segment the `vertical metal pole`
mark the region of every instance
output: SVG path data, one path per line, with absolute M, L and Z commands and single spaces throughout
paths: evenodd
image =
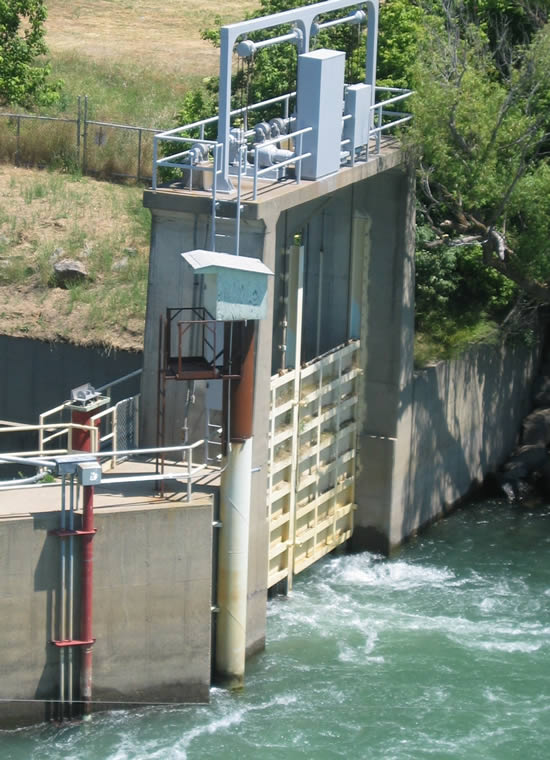
M 235 236 L 236 242 L 236 255 L 239 256 L 240 252 L 240 228 L 241 206 L 241 184 L 242 172 L 243 154 L 243 150 L 246 146 L 241 145 L 239 148 L 239 162 L 238 179 L 237 198 L 236 221 L 236 232 Z
M 296 179 L 297 184 L 301 184 L 302 164 L 302 160 L 299 160 L 295 169 Z M 303 134 L 299 134 L 297 144 L 298 149 L 297 153 L 300 157 L 302 154 L 302 142 Z
M 81 640 L 87 643 L 82 646 L 81 678 L 81 698 L 83 705 L 83 715 L 85 720 L 90 718 L 91 710 L 92 686 L 92 650 L 93 642 L 92 633 L 93 611 L 93 543 L 94 521 L 93 504 L 94 488 L 90 486 L 83 486 L 83 530 L 88 533 L 82 536 L 83 541 L 82 548 L 81 610 Z
M 230 32 L 227 28 L 222 27 L 220 31 L 220 65 L 219 88 L 219 109 L 217 142 L 225 146 L 229 145 L 231 99 L 231 81 L 233 48 L 235 41 L 235 34 Z M 220 184 L 221 189 L 233 189 L 229 177 L 229 152 L 225 149 L 222 161 L 222 176 Z M 214 176 L 214 182 L 218 184 L 218 177 Z
M 187 458 L 188 469 L 187 492 L 187 499 L 190 503 L 192 495 L 192 448 L 187 449 L 188 460 Z
M 300 245 L 294 250 L 297 255 L 297 275 L 295 305 L 295 340 L 293 398 L 292 419 L 293 430 L 292 443 L 292 458 L 289 503 L 288 565 L 287 590 L 291 592 L 293 584 L 294 562 L 295 529 L 296 521 L 296 490 L 298 474 L 298 456 L 300 444 L 299 433 L 299 423 L 301 384 L 301 352 L 303 309 L 304 252 L 304 246 Z M 292 261 L 291 268 L 293 272 L 295 268 Z
M 111 469 L 115 468 L 117 464 L 117 458 L 116 454 L 118 446 L 117 442 L 118 436 L 118 419 L 117 406 L 115 406 L 112 413 L 112 449 L 114 454 L 112 460 L 111 465 Z
M 254 151 L 254 163 L 253 186 L 253 200 L 255 201 L 257 198 L 258 174 L 257 175 L 258 169 L 258 146 L 255 146 Z
M 74 538 L 71 534 L 69 537 L 69 567 L 68 590 L 68 639 L 72 641 L 74 637 L 73 625 L 74 613 Z M 69 716 L 72 717 L 73 697 L 73 647 L 68 647 L 68 702 Z M 70 498 L 69 521 L 68 527 L 70 531 L 74 531 L 74 475 L 70 474 Z
M 77 162 L 81 161 L 80 160 L 80 152 L 81 130 L 81 96 L 79 95 L 77 99 L 77 112 L 76 135 L 76 152 Z
M 20 143 L 20 127 L 21 119 L 18 115 L 16 125 L 16 144 L 15 163 L 16 167 L 19 163 Z
M 216 198 L 217 186 L 218 170 L 219 166 L 218 161 L 218 151 L 219 147 L 217 143 L 214 148 L 213 155 L 214 162 L 213 169 L 212 202 L 211 221 L 211 250 L 216 251 Z
M 366 46 L 367 44 L 366 59 L 365 83 L 371 86 L 371 105 L 375 104 L 375 97 L 377 58 L 378 26 L 378 17 L 379 11 L 378 4 L 369 3 L 368 8 Z
M 60 641 L 66 640 L 66 553 L 66 546 L 65 541 L 61 538 L 61 555 L 60 578 L 60 595 L 59 606 L 60 614 L 59 637 Z M 60 683 L 60 718 L 64 720 L 65 714 L 65 647 L 60 647 L 59 677 Z M 62 531 L 66 529 L 66 477 L 62 474 L 61 483 L 61 512 L 60 527 Z
M 137 181 L 140 182 L 141 170 L 141 163 L 142 141 L 142 131 L 140 128 L 138 131 L 138 150 L 137 173 Z
M 84 122 L 83 133 L 83 146 L 82 169 L 82 173 L 86 175 L 87 169 L 87 144 L 88 122 L 88 97 L 86 94 L 84 97 L 84 114 L 83 118 Z
M 152 189 L 155 190 L 157 189 L 157 171 L 158 149 L 158 139 L 156 133 L 153 138 L 153 166 L 152 185 Z

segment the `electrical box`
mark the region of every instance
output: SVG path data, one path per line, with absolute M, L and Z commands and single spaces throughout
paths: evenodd
M 369 126 L 372 89 L 371 85 L 361 84 L 348 86 L 345 99 L 345 115 L 351 115 L 351 118 L 344 121 L 344 139 L 351 141 L 345 144 L 345 149 L 350 151 L 358 149 L 367 144 L 369 137 Z
M 92 454 L 72 454 L 53 457 L 56 464 L 55 474 L 59 476 L 76 474 L 78 465 L 89 462 L 94 464 L 97 462 L 96 457 Z
M 298 56 L 297 95 L 296 103 L 297 117 L 296 130 L 312 127 L 312 131 L 303 135 L 302 142 L 302 153 L 311 153 L 311 156 L 302 161 L 301 176 L 305 179 L 314 180 L 336 172 L 340 169 L 341 154 L 344 74 L 345 70 L 345 54 L 340 51 L 321 49 Z M 294 145 L 299 146 L 297 137 Z
M 102 473 L 101 466 L 96 462 L 84 462 L 77 465 L 77 475 L 79 484 L 85 486 L 93 486 L 98 485 L 101 481 Z
M 204 275 L 203 305 L 215 320 L 230 321 L 258 320 L 265 318 L 267 311 L 267 299 L 268 277 L 273 276 L 273 272 L 257 258 L 200 250 L 194 250 L 181 255 L 194 274 Z

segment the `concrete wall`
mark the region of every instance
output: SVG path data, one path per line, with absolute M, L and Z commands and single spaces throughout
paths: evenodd
M 461 358 L 441 363 L 413 374 L 402 394 L 404 401 L 399 407 L 399 416 L 394 437 L 374 434 L 361 437 L 361 459 L 363 466 L 358 489 L 363 488 L 368 508 L 359 512 L 359 528 L 353 540 L 365 540 L 372 549 L 388 552 L 424 525 L 436 518 L 482 483 L 486 474 L 496 469 L 506 458 L 516 443 L 522 420 L 531 408 L 531 389 L 538 362 L 538 350 L 519 346 L 479 346 L 472 348 Z
M 117 351 L 107 352 L 87 347 L 80 347 L 65 343 L 50 343 L 22 338 L 14 338 L 0 335 L 0 419 L 32 423 L 37 422 L 39 414 L 60 404 L 69 397 L 71 388 L 87 382 L 100 386 L 142 367 L 142 356 L 140 352 Z M 136 381 L 132 381 L 117 388 L 118 398 L 129 396 L 139 391 L 139 376 Z M 117 398 L 113 389 L 113 398 Z
M 212 506 L 209 496 L 194 505 L 96 510 L 97 535 L 94 540 L 94 599 L 93 698 L 108 703 L 171 701 L 177 702 L 208 701 L 210 677 L 212 566 Z M 49 642 L 58 634 L 56 621 L 59 610 L 60 539 L 46 533 L 59 525 L 59 514 L 51 512 L 0 520 L 0 698 L 44 700 L 59 698 L 59 651 Z M 37 721 L 56 716 L 55 706 L 48 702 L 0 702 L 0 725 Z M 74 660 L 79 663 L 78 648 Z
M 438 364 L 415 374 L 413 382 L 408 477 L 403 489 L 407 507 L 401 523 L 394 527 L 394 534 L 408 535 L 466 494 L 473 486 L 481 484 L 486 474 L 496 469 L 506 458 L 516 443 L 522 419 L 531 410 L 532 382 L 537 370 L 538 350 L 524 347 L 501 347 L 482 346 L 473 348 L 462 358 Z
M 351 283 L 362 276 L 357 270 L 366 247 L 370 245 L 382 267 L 388 258 L 397 281 L 394 298 L 399 299 L 402 289 L 401 258 L 404 238 L 403 227 L 409 228 L 408 195 L 410 187 L 407 172 L 402 169 L 403 156 L 397 144 L 389 146 L 376 160 L 360 163 L 316 182 L 284 183 L 258 195 L 256 203 L 245 195 L 241 217 L 240 254 L 259 257 L 277 276 L 269 280 L 267 318 L 258 323 L 253 426 L 254 435 L 249 550 L 246 643 L 248 655 L 264 646 L 266 622 L 268 531 L 266 499 L 267 487 L 267 448 L 271 374 L 280 368 L 280 288 L 283 251 L 293 244 L 294 235 L 301 234 L 305 250 L 303 360 L 315 356 L 319 331 L 321 352 L 359 333 L 359 323 L 352 331 L 350 313 L 359 314 L 361 293 Z M 169 190 L 145 191 L 143 204 L 153 212 L 142 388 L 142 442 L 154 443 L 156 426 L 159 320 L 165 308 L 201 304 L 196 280 L 185 274 L 180 253 L 209 246 L 211 204 L 208 198 Z M 176 443 L 180 438 L 187 382 L 171 382 L 166 443 Z M 216 251 L 233 253 L 235 248 L 235 224 L 229 217 L 230 204 L 225 204 L 216 223 Z M 201 396 L 199 391 L 191 425 L 197 438 L 203 437 L 204 424 L 200 416 Z M 353 219 L 367 215 L 370 226 L 354 228 Z M 391 328 L 400 335 L 402 319 L 394 319 Z M 323 277 L 319 290 L 320 252 L 323 251 Z M 376 310 L 370 310 L 368 320 L 377 320 Z M 320 314 L 320 331 L 316 330 Z

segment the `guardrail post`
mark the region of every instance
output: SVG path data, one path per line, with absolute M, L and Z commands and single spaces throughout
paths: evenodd
M 187 493 L 187 499 L 190 503 L 192 495 L 192 450 L 193 449 L 189 448 L 187 454 L 188 452 L 188 463 L 187 461 L 188 466 Z
M 297 184 L 301 184 L 302 164 L 302 160 L 298 160 L 298 167 L 295 167 L 296 179 Z M 298 136 L 298 155 L 301 156 L 302 154 L 302 149 L 303 133 Z
M 111 463 L 111 469 L 115 468 L 117 463 L 117 459 L 116 455 L 117 449 L 118 420 L 117 413 L 117 407 L 115 406 L 112 413 L 112 445 L 113 457 Z
M 152 189 L 155 190 L 157 189 L 157 172 L 158 150 L 158 139 L 157 135 L 154 135 L 153 140 L 153 166 L 152 185 Z

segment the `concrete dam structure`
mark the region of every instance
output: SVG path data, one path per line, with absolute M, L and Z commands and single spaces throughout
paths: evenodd
M 4 620 L 0 720 L 22 722 L 138 703 L 206 701 L 212 679 L 241 686 L 247 657 L 265 647 L 268 591 L 289 592 L 294 576 L 339 546 L 388 552 L 459 497 L 481 476 L 473 447 L 455 479 L 455 454 L 476 421 L 444 418 L 436 404 L 432 410 L 413 368 L 414 308 L 414 178 L 392 130 L 410 118 L 402 109 L 410 91 L 376 87 L 378 2 L 329 1 L 221 28 L 219 115 L 156 136 L 153 187 L 144 192 L 144 204 L 153 214 L 141 395 L 112 404 L 97 388 L 77 388 L 75 397 L 39 418 L 36 451 L 12 453 L 11 463 L 26 459 L 38 470 L 23 483 L 0 483 L 0 619 Z M 266 101 L 232 107 L 234 58 L 252 64 L 256 52 L 276 44 L 297 47 L 297 89 Z M 366 69 L 363 83 L 345 82 L 346 53 L 317 45 L 318 32 L 343 23 L 366 29 Z M 501 398 L 492 411 L 496 420 L 515 403 L 520 409 L 508 417 L 505 434 L 488 458 L 497 460 L 516 433 L 524 409 L 520 383 L 507 382 L 518 367 L 504 357 L 492 364 Z M 416 440 L 431 448 L 431 475 L 418 466 L 423 453 Z M 422 506 L 419 500 L 439 478 L 448 484 Z M 430 382 L 438 399 L 447 393 L 444 377 Z M 525 387 L 535 361 L 531 356 L 522 369 Z M 441 441 L 454 454 L 439 456 Z

